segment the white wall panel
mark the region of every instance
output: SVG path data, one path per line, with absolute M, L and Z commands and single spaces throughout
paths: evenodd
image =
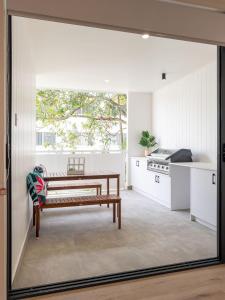
M 14 17 L 13 22 L 13 53 L 12 94 L 12 274 L 14 275 L 19 261 L 30 224 L 32 204 L 28 197 L 26 185 L 26 177 L 28 172 L 33 169 L 34 163 L 35 137 L 35 79 L 30 58 L 28 38 L 24 33 L 22 19 L 19 23 Z M 17 114 L 17 126 L 15 123 L 15 114 Z
M 170 148 L 190 148 L 193 152 L 193 157 L 195 160 L 216 162 L 217 153 L 217 68 L 216 62 L 210 64 L 187 76 L 155 92 L 153 95 L 152 116 L 153 120 L 153 131 L 161 147 Z M 215 51 L 215 59 L 216 57 L 216 49 Z
M 152 93 L 132 92 L 128 92 L 128 148 L 127 146 L 128 152 L 128 158 L 132 157 L 135 156 L 144 156 L 144 148 L 138 144 L 143 130 L 147 130 L 151 131 L 152 125 L 152 117 L 151 113 L 152 101 Z M 127 164 L 127 177 L 126 181 L 129 186 L 131 181 L 130 174 L 130 160 L 128 159 Z
M 128 157 L 137 156 L 144 156 L 144 148 L 138 144 L 143 130 L 147 130 L 151 131 L 151 117 L 152 119 L 151 112 L 152 98 L 151 93 L 133 92 L 128 92 Z

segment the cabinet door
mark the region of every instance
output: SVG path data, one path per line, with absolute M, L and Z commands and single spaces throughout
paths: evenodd
M 149 170 L 146 171 L 146 175 L 145 186 L 146 192 L 152 200 L 156 200 L 158 193 L 157 194 L 158 187 L 158 183 L 156 181 L 157 173 Z
M 143 160 L 140 160 L 139 170 L 140 170 L 139 182 L 139 186 L 140 190 L 147 194 L 148 194 L 149 190 L 149 183 L 148 176 L 147 176 L 149 171 L 147 169 L 147 160 L 145 159 L 141 159 Z
M 158 185 L 156 191 L 157 195 L 156 196 L 161 204 L 162 204 L 170 208 L 171 206 L 171 179 L 169 175 L 161 174 L 158 175 L 156 186 L 157 185 Z
M 141 158 L 132 158 L 131 161 L 131 182 L 132 186 L 138 189 L 142 190 L 144 189 L 144 185 L 143 181 L 145 178 L 145 172 L 147 167 L 146 162 L 147 161 Z
M 192 168 L 191 171 L 191 215 L 210 225 L 217 226 L 217 194 L 216 181 L 217 177 L 216 176 L 216 172 L 211 171 L 207 170 L 197 169 Z
M 165 206 L 170 208 L 171 206 L 171 179 L 169 175 L 167 175 L 151 171 L 148 171 L 147 175 L 148 181 L 148 195 L 149 193 L 151 199 Z
M 132 158 L 130 162 L 130 166 L 131 182 L 132 186 L 136 187 L 138 182 L 138 175 L 137 173 L 138 171 L 136 163 L 136 159 Z

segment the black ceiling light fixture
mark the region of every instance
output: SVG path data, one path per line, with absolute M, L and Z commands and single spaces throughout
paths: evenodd
M 166 80 L 166 73 L 162 73 L 162 80 Z

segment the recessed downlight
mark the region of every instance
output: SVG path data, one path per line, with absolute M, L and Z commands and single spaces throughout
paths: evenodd
M 150 36 L 150 35 L 146 33 L 142 35 L 143 40 L 144 39 L 148 39 Z
M 105 79 L 104 81 L 105 83 L 109 83 L 109 79 Z

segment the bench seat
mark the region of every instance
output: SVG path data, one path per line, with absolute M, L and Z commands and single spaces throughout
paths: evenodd
M 50 208 L 61 207 L 76 206 L 89 205 L 106 204 L 119 203 L 120 199 L 122 199 L 118 196 L 114 195 L 99 195 L 95 196 L 86 196 L 66 197 L 57 197 L 47 198 L 46 203 L 41 207 L 44 208 Z
M 46 202 L 41 208 L 47 209 L 54 208 L 73 207 L 78 206 L 82 206 L 108 204 L 113 204 L 113 221 L 115 224 L 116 220 L 116 206 L 117 206 L 118 228 L 119 229 L 121 229 L 121 200 L 120 196 L 114 195 L 97 195 L 95 196 L 87 196 L 65 197 L 51 197 L 47 198 Z M 40 237 L 39 236 L 40 226 L 40 207 L 38 206 L 34 206 L 33 213 L 33 223 L 34 227 L 36 224 L 36 238 Z
M 63 184 L 58 184 L 60 183 L 54 184 L 48 184 L 47 186 L 47 190 L 50 191 L 62 190 L 85 189 L 96 189 L 96 194 L 99 195 L 99 194 L 101 195 L 102 188 L 102 184 L 97 182 L 85 183 L 71 184 L 71 182 L 67 183 L 64 182 Z

